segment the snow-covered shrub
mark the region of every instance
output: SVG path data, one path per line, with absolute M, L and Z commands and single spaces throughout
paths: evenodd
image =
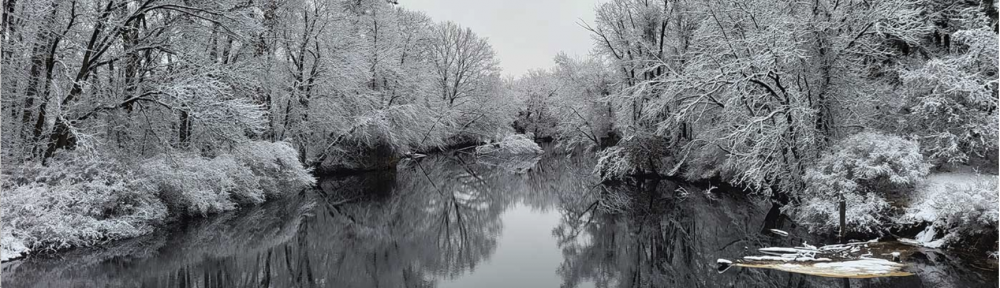
M 210 159 L 194 155 L 184 155 L 172 157 L 159 156 L 148 161 L 142 165 L 142 172 L 149 177 L 154 191 L 159 191 L 161 197 L 172 210 L 185 214 L 202 215 L 236 209 L 236 200 L 251 204 L 263 202 L 264 198 L 262 191 L 247 188 L 254 181 L 253 175 L 238 164 L 231 156 L 223 155 Z M 231 191 L 234 195 L 230 196 Z
M 502 138 L 500 142 L 489 143 L 476 147 L 476 153 L 479 154 L 504 155 L 539 154 L 543 152 L 540 146 L 527 136 L 523 134 L 513 134 Z
M 286 143 L 251 142 L 237 145 L 233 154 L 222 154 L 212 159 L 190 154 L 169 156 L 163 155 L 142 162 L 139 169 L 110 157 L 108 152 L 78 150 L 61 152 L 52 158 L 47 166 L 36 163 L 28 163 L 14 167 L 5 167 L 2 184 L 3 196 L 0 206 L 2 212 L 2 253 L 4 258 L 14 257 L 32 251 L 50 251 L 73 247 L 88 246 L 107 241 L 135 237 L 151 232 L 157 224 L 163 222 L 171 211 L 187 214 L 206 214 L 234 209 L 240 204 L 257 204 L 283 193 L 296 192 L 315 181 L 296 159 L 296 152 Z
M 804 179 L 806 189 L 798 195 L 797 207 L 791 207 L 794 218 L 814 231 L 831 231 L 839 227 L 839 202 L 844 201 L 847 207 L 846 218 L 848 231 L 876 232 L 889 216 L 890 207 L 884 197 L 893 192 L 901 192 L 912 187 L 927 175 L 930 165 L 925 163 L 916 142 L 899 137 L 869 132 L 863 132 L 851 136 L 834 145 L 830 151 L 824 154 L 817 164 L 807 169 Z
M 862 192 L 883 192 L 894 187 L 907 188 L 917 183 L 926 176 L 929 171 L 930 165 L 924 162 L 924 158 L 920 153 L 918 143 L 901 137 L 870 132 L 863 132 L 851 136 L 843 140 L 832 148 L 832 153 L 825 154 L 815 166 L 807 172 L 805 180 L 812 186 L 816 188 L 823 188 L 836 193 L 844 193 L 853 191 Z
M 268 198 L 296 192 L 315 183 L 314 177 L 296 160 L 297 152 L 287 143 L 251 142 L 239 144 L 235 147 L 232 154 L 222 154 L 213 158 L 207 158 L 195 155 L 185 155 L 169 157 L 161 155 L 145 162 L 142 166 L 143 173 L 147 175 L 151 184 L 170 207 L 188 214 L 201 215 L 231 210 L 242 204 L 260 204 Z
M 919 187 L 918 194 L 910 206 L 905 209 L 905 213 L 897 219 L 897 223 L 908 226 L 929 223 L 939 231 L 948 231 L 944 238 L 944 245 L 965 241 L 979 239 L 984 236 L 996 237 L 1000 215 L 996 207 L 998 200 L 996 176 L 952 175 L 947 173 L 931 176 L 926 184 Z
M 255 177 L 257 182 L 257 187 L 263 191 L 267 197 L 276 197 L 298 191 L 305 187 L 315 184 L 316 180 L 310 173 L 297 159 L 297 153 L 290 143 L 284 142 L 251 141 L 237 146 L 232 153 L 236 160 L 248 167 Z
M 18 243 L 33 251 L 48 251 L 72 247 L 93 245 L 105 241 L 134 237 L 151 232 L 154 226 L 166 218 L 167 210 L 154 193 L 142 186 L 140 176 L 131 173 L 127 167 L 102 155 L 92 155 L 79 151 L 63 153 L 52 159 L 48 166 L 30 163 L 7 175 L 3 185 L 3 199 L 0 204 L 3 214 L 3 242 L 14 245 Z

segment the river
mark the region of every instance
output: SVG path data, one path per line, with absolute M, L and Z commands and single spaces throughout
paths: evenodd
M 602 185 L 591 175 L 592 160 L 556 155 L 510 159 L 477 158 L 470 155 L 442 155 L 404 161 L 395 172 L 370 173 L 321 179 L 317 188 L 280 200 L 232 212 L 173 224 L 153 234 L 129 240 L 3 263 L 2 287 L 844 287 L 842 280 L 767 270 L 735 268 L 721 274 L 716 271 L 716 258 L 737 258 L 759 247 L 796 245 L 804 241 L 823 241 L 802 235 L 792 222 L 768 214 L 772 204 L 741 192 L 684 183 L 662 180 L 645 181 L 638 185 Z M 849 280 L 850 287 L 998 287 L 997 270 L 982 269 L 973 261 L 929 249 L 911 264 L 916 276 Z M 760 232 L 766 228 L 780 228 L 794 234 L 787 238 Z

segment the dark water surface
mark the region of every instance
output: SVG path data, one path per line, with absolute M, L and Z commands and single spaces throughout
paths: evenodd
M 2 287 L 845 287 L 841 280 L 775 271 L 735 268 L 721 275 L 715 271 L 716 258 L 733 259 L 759 247 L 799 245 L 803 239 L 781 238 L 760 233 L 765 226 L 797 231 L 793 224 L 768 214 L 771 203 L 718 189 L 705 193 L 707 187 L 663 180 L 628 186 L 601 186 L 591 174 L 592 161 L 561 156 L 504 160 L 451 156 L 430 157 L 402 164 L 396 173 L 377 173 L 322 179 L 318 189 L 281 201 L 175 225 L 153 235 L 93 248 L 3 263 Z M 916 276 L 849 281 L 850 287 L 998 287 L 997 270 L 981 270 L 974 263 L 934 251 L 929 251 L 912 264 Z

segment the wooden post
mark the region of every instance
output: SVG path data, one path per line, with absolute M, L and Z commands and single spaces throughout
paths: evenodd
M 846 227 L 846 202 L 842 196 L 839 202 L 839 222 L 840 228 L 839 239 L 842 244 L 845 243 Z

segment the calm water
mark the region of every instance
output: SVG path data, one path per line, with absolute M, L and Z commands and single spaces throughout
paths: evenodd
M 397 172 L 368 174 L 320 180 L 319 188 L 282 201 L 176 225 L 147 237 L 112 243 L 101 248 L 73 250 L 50 258 L 39 257 L 3 264 L 2 287 L 843 287 L 843 281 L 774 271 L 735 268 L 719 275 L 713 264 L 717 258 L 736 258 L 757 247 L 798 244 L 802 239 L 777 238 L 759 233 L 766 227 L 798 231 L 787 222 L 768 214 L 770 203 L 717 189 L 707 195 L 703 186 L 665 181 L 649 181 L 634 186 L 600 186 L 590 173 L 593 162 L 557 156 L 503 160 L 450 156 L 437 156 L 403 164 Z M 984 270 L 959 258 L 929 251 L 914 264 L 915 277 L 851 280 L 850 287 L 998 287 L 996 270 Z

